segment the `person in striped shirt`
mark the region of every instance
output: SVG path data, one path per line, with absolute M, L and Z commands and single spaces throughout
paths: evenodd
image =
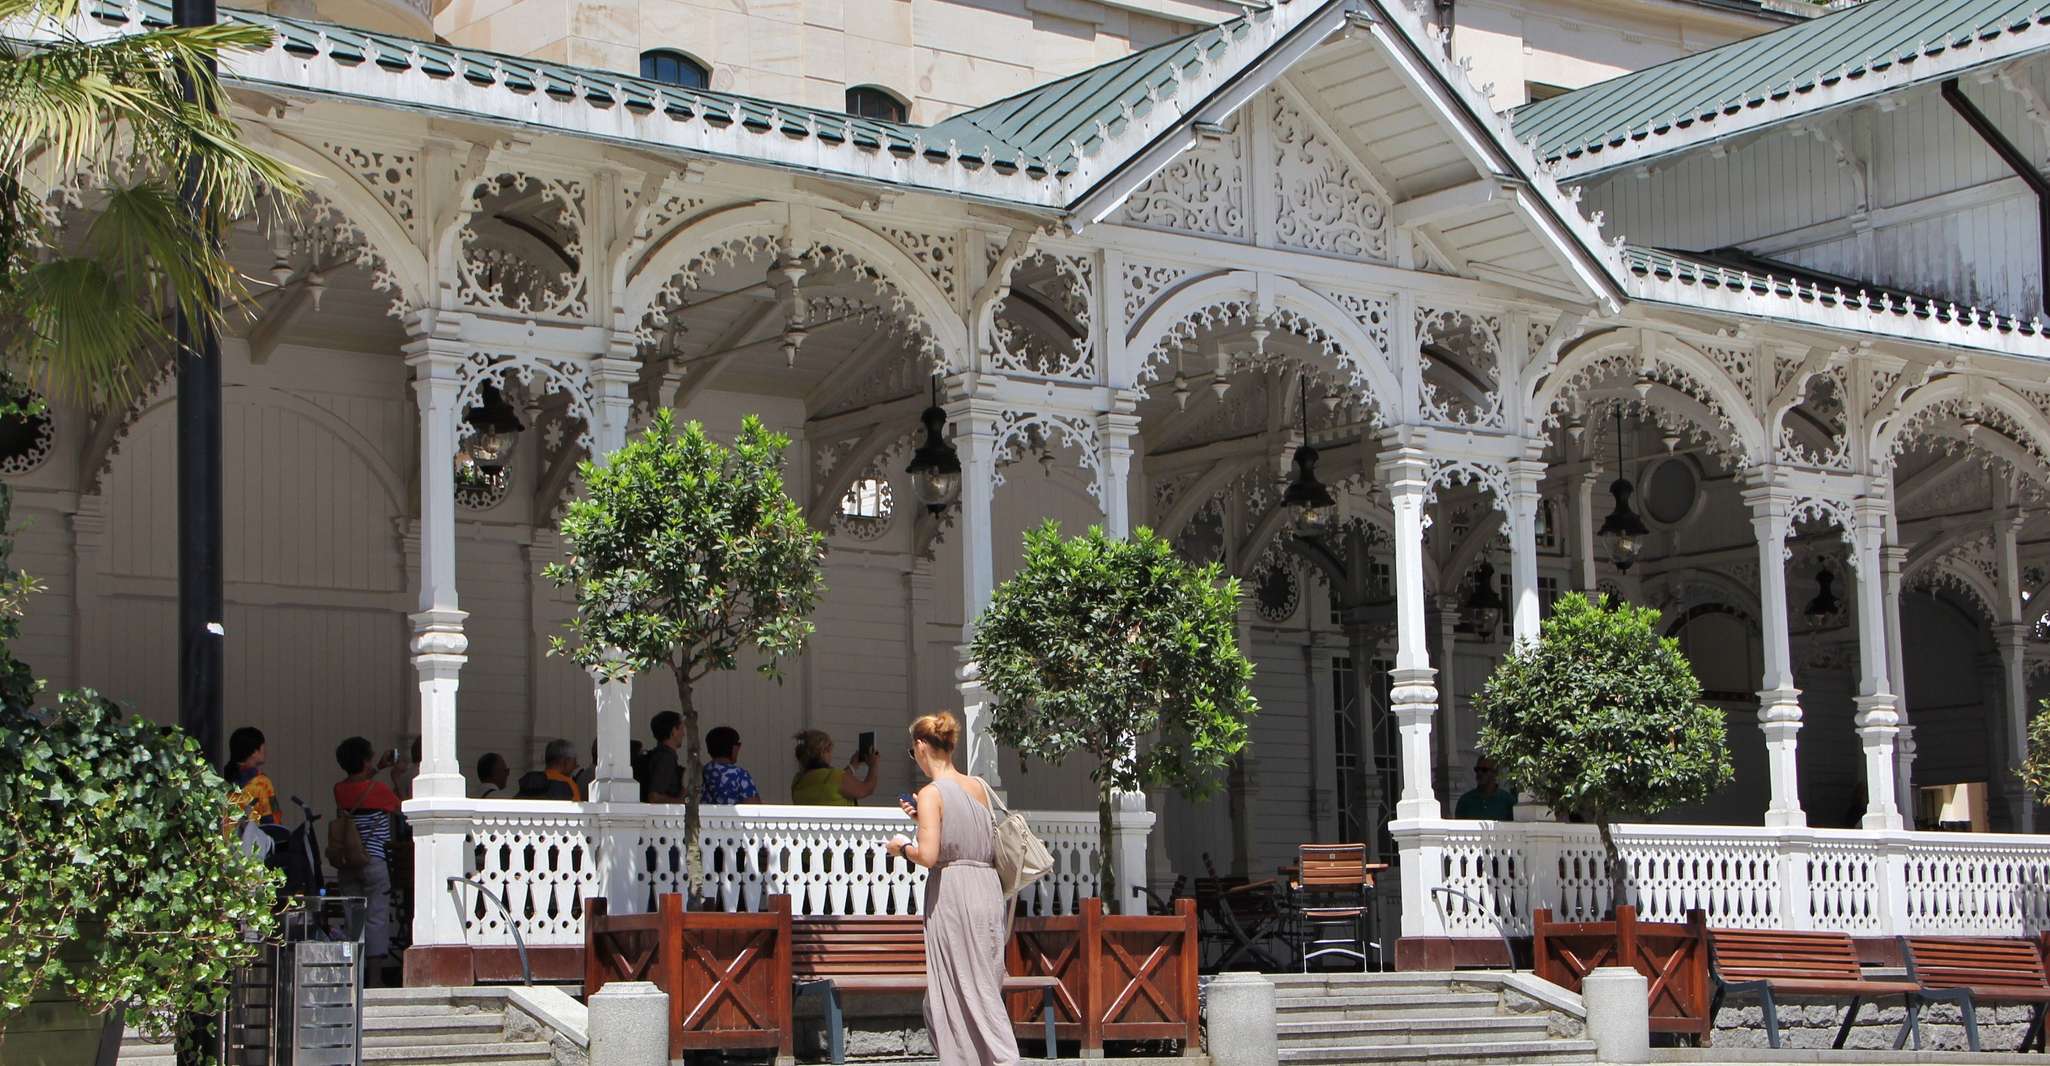
M 353 817 L 370 863 L 360 868 L 338 869 L 338 885 L 341 895 L 362 897 L 367 901 L 364 950 L 370 974 L 378 974 L 390 949 L 391 881 L 387 856 L 401 802 L 393 789 L 375 776 L 395 761 L 390 751 L 378 760 L 369 739 L 354 735 L 337 746 L 336 757 L 339 767 L 347 776 L 332 789 L 339 816 Z

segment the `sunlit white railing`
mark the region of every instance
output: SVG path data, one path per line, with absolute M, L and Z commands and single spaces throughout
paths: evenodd
M 684 812 L 680 806 L 503 800 L 416 800 L 407 808 L 416 839 L 416 890 L 440 912 L 415 923 L 416 943 L 494 946 L 513 943 L 506 916 L 472 892 L 437 890 L 451 873 L 475 881 L 504 896 L 518 929 L 529 945 L 582 944 L 582 900 L 604 895 L 616 913 L 652 910 L 657 894 L 683 891 L 687 881 Z M 922 909 L 927 870 L 886 854 L 884 844 L 892 834 L 911 831 L 909 819 L 894 809 L 750 805 L 704 807 L 700 847 L 703 872 L 693 906 L 726 910 L 758 910 L 765 895 L 789 895 L 794 913 L 847 915 L 919 913 Z M 1099 829 L 1096 811 L 1026 813 L 1055 856 L 1056 873 L 1030 887 L 1022 898 L 1032 914 L 1065 914 L 1095 892 Z M 1152 818 L 1119 815 L 1119 833 L 1145 832 Z
M 1690 910 L 1703 910 L 1711 926 L 1835 930 L 1863 936 L 1910 934 L 2021 935 L 2050 929 L 2050 837 L 2005 835 L 1680 825 L 1623 825 L 1615 828 L 1631 898 L 1645 921 L 1682 921 Z M 1394 831 L 1401 852 L 1404 936 L 1471 938 L 1529 935 L 1534 911 L 1549 908 L 1560 921 L 1594 920 L 1608 912 L 1610 889 L 1598 834 L 1592 825 L 1433 820 L 1399 824 Z

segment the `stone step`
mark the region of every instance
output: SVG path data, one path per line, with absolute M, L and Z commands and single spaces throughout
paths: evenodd
M 1543 1016 L 1529 1015 L 1463 1015 L 1408 1016 L 1373 1020 L 1355 1019 L 1289 1021 L 1278 1023 L 1278 1035 L 1282 1047 L 1371 1046 L 1514 1041 L 1542 1041 L 1548 1037 L 1548 1022 Z
M 1455 991 L 1453 983 L 1441 980 L 1368 981 L 1314 978 L 1309 980 L 1274 981 L 1277 998 L 1311 995 L 1336 995 L 1359 994 L 1390 995 L 1441 993 Z
M 1375 1066 L 1467 1066 L 1471 1064 L 1562 1063 L 1591 1063 L 1595 1061 L 1593 1041 L 1584 1040 L 1539 1040 L 1535 1041 L 1470 1042 L 1404 1045 L 1399 1047 L 1355 1044 L 1304 1048 L 1283 1047 L 1278 1055 L 1281 1063 L 1338 1064 L 1371 1063 Z
M 1448 1011 L 1472 1011 L 1493 1014 L 1501 1001 L 1495 993 L 1440 991 L 1385 994 L 1363 990 L 1336 994 L 1277 995 L 1275 1003 L 1278 1016 L 1303 1020 L 1305 1015 L 1330 1014 L 1339 1017 L 1380 1017 L 1414 1011 L 1437 1013 Z
M 365 1047 L 362 1056 L 363 1063 L 381 1066 L 552 1066 L 553 1054 L 550 1044 L 540 1041 L 465 1044 L 433 1047 L 421 1046 Z
M 498 1043 L 504 1031 L 504 1018 L 498 1011 L 420 1015 L 364 1017 L 363 1036 L 365 1046 L 413 1046 L 467 1043 Z
M 366 1000 L 363 1011 L 366 1024 L 373 1019 L 411 1017 L 433 1017 L 487 1013 L 492 1009 L 479 1005 L 452 1003 L 379 1003 Z

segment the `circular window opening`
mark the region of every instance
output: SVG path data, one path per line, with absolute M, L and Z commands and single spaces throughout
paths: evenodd
M 1690 464 L 1682 459 L 1669 459 L 1653 469 L 1647 479 L 1644 494 L 1645 513 L 1654 521 L 1669 527 L 1685 520 L 1694 508 L 1699 488 L 1698 476 Z

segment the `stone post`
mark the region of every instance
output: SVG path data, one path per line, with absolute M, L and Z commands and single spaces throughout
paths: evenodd
M 589 998 L 587 1021 L 589 1040 L 587 1061 L 604 1066 L 669 1066 L 669 995 L 650 982 L 615 982 L 607 984 Z
M 1594 970 L 1583 980 L 1582 997 L 1585 1010 L 1588 1037 L 1594 1042 L 1597 1061 L 1604 1064 L 1642 1064 L 1651 1062 L 1648 1008 L 1648 980 L 1633 968 L 1625 966 L 1604 966 Z
M 1275 983 L 1264 974 L 1249 972 L 1228 972 L 1215 977 L 1208 987 L 1205 1020 L 1208 1047 L 1213 1066 L 1276 1066 L 1279 1060 Z

